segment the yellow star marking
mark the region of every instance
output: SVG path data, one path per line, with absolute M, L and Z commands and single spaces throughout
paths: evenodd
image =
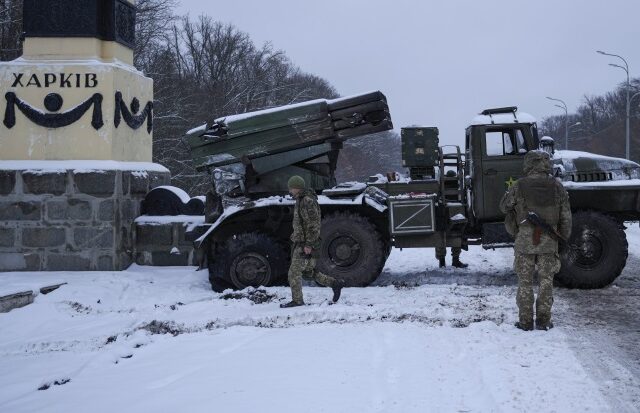
M 507 185 L 507 189 L 510 189 L 516 182 L 516 180 L 512 177 L 510 177 L 509 180 L 505 181 L 506 185 Z

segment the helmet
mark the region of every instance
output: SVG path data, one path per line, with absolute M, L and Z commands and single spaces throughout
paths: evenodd
M 288 188 L 291 189 L 305 189 L 305 182 L 303 178 L 297 175 L 290 177 L 288 181 Z

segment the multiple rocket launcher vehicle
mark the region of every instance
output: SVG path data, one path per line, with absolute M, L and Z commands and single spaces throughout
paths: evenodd
M 188 131 L 186 138 L 198 169 L 209 172 L 213 189 L 207 194 L 206 213 L 209 230 L 196 241 L 196 247 L 204 249 L 212 286 L 216 290 L 286 283 L 293 202 L 287 194 L 287 179 L 299 174 L 318 195 L 323 215 L 319 269 L 351 286 L 365 286 L 377 279 L 392 247 L 410 248 L 459 247 L 481 245 L 486 249 L 512 246 L 513 241 L 506 232 L 498 203 L 508 186 L 521 176 L 524 153 L 543 147 L 554 154 L 553 141 L 539 139 L 535 119 L 514 107 L 487 109 L 477 116 L 465 130 L 465 148 L 440 146 L 436 127 L 402 127 L 402 158 L 408 177 L 395 180 L 395 174 L 374 177 L 367 183 L 336 183 L 335 176 L 339 152 L 345 140 L 393 129 L 387 99 L 380 91 L 356 96 L 332 100 L 317 100 L 256 112 L 218 118 L 213 123 Z M 626 160 L 570 151 L 558 151 L 554 156 L 554 172 L 569 191 L 574 215 L 573 233 L 567 248 L 561 251 L 562 269 L 556 279 L 569 287 L 596 288 L 610 284 L 624 268 L 628 256 L 624 223 L 640 220 L 640 165 Z

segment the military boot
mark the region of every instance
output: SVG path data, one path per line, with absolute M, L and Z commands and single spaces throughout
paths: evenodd
M 552 322 L 550 321 L 536 321 L 536 327 L 534 327 L 538 330 L 542 330 L 547 331 L 553 328 L 554 326 Z
M 439 267 L 441 268 L 445 268 L 446 266 L 446 262 L 444 256 L 443 258 L 439 258 Z
M 462 262 L 458 259 L 456 258 L 457 259 L 453 259 L 452 266 L 457 268 L 461 268 L 463 269 L 468 267 L 468 264 L 466 264 Z
M 333 299 L 332 299 L 334 303 L 338 301 L 341 295 L 341 291 L 344 286 L 344 282 L 340 280 L 335 280 L 332 286 L 331 287 L 333 291 Z
M 291 301 L 285 304 L 280 304 L 280 308 L 290 308 L 300 306 L 304 306 L 304 304 L 303 302 L 301 303 L 293 301 Z
M 533 322 L 521 322 L 519 321 L 515 323 L 515 327 L 524 331 L 529 331 L 533 330 Z

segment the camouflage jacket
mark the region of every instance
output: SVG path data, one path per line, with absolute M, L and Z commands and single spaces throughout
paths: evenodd
M 293 232 L 291 236 L 291 241 L 295 244 L 311 247 L 316 251 L 320 246 L 321 211 L 318 203 L 316 194 L 310 190 L 303 190 L 296 196 L 296 200 L 293 217 Z
M 550 175 L 551 167 L 548 154 L 538 151 L 531 151 L 525 156 L 524 167 L 525 177 L 519 179 L 508 191 L 503 197 L 500 203 L 501 211 L 506 214 L 505 223 L 507 230 L 515 239 L 515 253 L 530 254 L 538 254 L 555 253 L 559 250 L 557 241 L 550 236 L 543 232 L 536 246 L 534 239 L 534 227 L 526 219 L 528 212 L 535 212 L 546 222 L 557 230 L 565 239 L 569 237 L 571 230 L 571 213 L 568 194 L 562 184 Z

